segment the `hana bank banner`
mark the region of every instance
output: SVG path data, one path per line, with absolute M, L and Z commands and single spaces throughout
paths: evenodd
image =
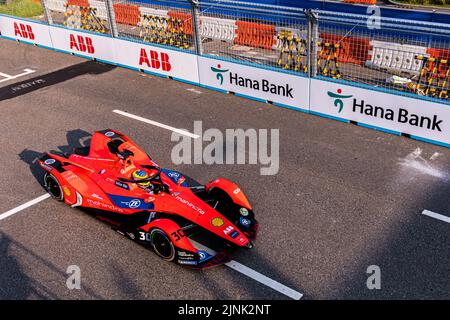
M 450 146 L 450 106 L 399 95 L 375 91 L 311 78 L 311 91 L 310 110 L 316 112 L 333 117 L 356 121 L 368 125 L 386 129 L 444 143 Z
M 260 68 L 253 67 L 235 63 L 203 57 L 199 57 L 199 63 L 200 83 L 202 85 L 236 93 L 260 99 L 274 102 L 302 109 L 308 109 L 309 97 L 309 79 L 307 78 Z

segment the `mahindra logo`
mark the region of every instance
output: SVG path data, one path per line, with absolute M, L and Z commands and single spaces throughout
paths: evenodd
M 155 69 L 160 69 L 164 71 L 170 71 L 171 69 L 171 65 L 169 61 L 169 55 L 166 53 L 162 53 L 164 52 L 158 53 L 157 51 L 153 50 L 149 50 L 147 55 L 147 51 L 143 48 L 141 48 L 140 54 L 139 65 L 144 65 L 144 64 L 148 67 Z
M 75 51 L 83 52 L 91 54 L 93 54 L 95 51 L 93 44 L 92 39 L 86 36 L 77 35 L 77 36 L 70 34 L 70 49 L 77 50 Z
M 205 211 L 204 211 L 200 208 L 195 205 L 187 200 L 180 197 L 181 196 L 176 196 L 175 199 L 186 205 L 196 211 L 200 214 L 202 215 L 205 214 Z
M 15 36 L 18 36 L 25 39 L 33 40 L 35 39 L 35 35 L 34 34 L 31 26 L 26 24 L 14 22 L 14 28 Z
M 216 73 L 216 78 L 220 83 L 220 85 L 222 85 L 224 80 L 223 73 L 225 73 L 229 71 L 229 69 L 221 69 L 221 65 L 219 64 L 218 63 L 217 67 L 211 67 L 211 70 Z
M 339 108 L 338 112 L 340 113 L 342 111 L 344 103 L 343 103 L 342 99 L 352 98 L 352 95 L 341 95 L 342 91 L 343 90 L 339 89 L 338 88 L 337 93 L 334 93 L 329 91 L 327 92 L 328 96 L 335 99 L 334 102 L 334 106 Z

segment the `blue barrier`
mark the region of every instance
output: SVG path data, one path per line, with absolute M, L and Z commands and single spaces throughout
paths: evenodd
M 252 2 L 256 4 L 262 4 L 284 6 L 293 8 L 316 9 L 327 11 L 366 15 L 367 13 L 367 6 L 363 5 L 355 5 L 330 1 L 304 0 L 255 0 L 251 1 L 247 0 L 234 0 L 237 2 Z M 418 21 L 441 23 L 449 23 L 450 19 L 450 14 L 428 11 L 417 11 L 410 9 L 406 9 L 385 7 L 381 7 L 381 17 L 406 19 Z M 184 0 L 174 0 L 169 3 L 173 7 L 188 9 L 190 9 L 190 6 L 188 2 Z M 207 12 L 218 14 L 228 14 L 239 15 L 238 11 L 210 8 Z M 160 1 L 152 0 L 135 0 L 134 2 L 160 5 L 165 3 Z M 208 3 L 213 3 L 214 1 L 209 0 Z M 200 4 L 203 2 L 200 0 Z M 201 9 L 206 9 L 206 7 Z

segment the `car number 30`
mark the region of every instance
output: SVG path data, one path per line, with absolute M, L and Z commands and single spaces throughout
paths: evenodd
M 139 240 L 144 241 L 151 241 L 150 237 L 150 233 L 140 231 L 139 234 Z

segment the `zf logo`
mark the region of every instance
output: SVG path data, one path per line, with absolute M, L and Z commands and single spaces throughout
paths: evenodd
M 74 49 L 81 52 L 86 52 L 92 54 L 96 51 L 95 50 L 93 44 L 92 39 L 88 37 L 84 37 L 80 35 L 78 35 L 75 37 L 72 33 L 70 36 L 70 49 Z
M 130 209 L 131 208 L 136 208 L 140 207 L 141 203 L 142 202 L 138 199 L 134 199 L 130 201 L 128 205 Z
M 35 35 L 34 34 L 31 26 L 20 23 L 18 23 L 14 22 L 14 28 L 15 36 L 18 36 L 25 39 L 33 40 L 35 39 Z
M 159 53 L 158 52 L 153 50 L 149 50 L 149 56 L 146 51 L 146 50 L 142 48 L 140 52 L 139 66 L 140 65 L 144 65 L 144 64 L 151 68 L 156 69 L 160 69 L 164 71 L 170 71 L 171 69 L 171 65 L 169 61 L 169 57 L 168 54 L 164 53 L 163 52 Z

